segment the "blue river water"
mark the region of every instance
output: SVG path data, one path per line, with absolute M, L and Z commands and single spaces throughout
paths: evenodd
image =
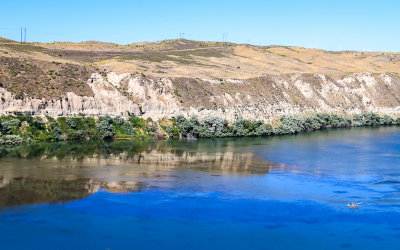
M 205 140 L 186 142 L 182 141 L 86 143 L 78 144 L 44 144 L 4 149 L 0 153 L 0 235 L 1 249 L 400 249 L 400 127 L 380 127 L 331 130 L 278 137 Z M 347 208 L 348 203 L 359 204 L 358 209 Z

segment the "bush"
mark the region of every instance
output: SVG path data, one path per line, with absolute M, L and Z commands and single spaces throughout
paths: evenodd
M 331 118 L 329 115 L 325 114 L 317 113 L 305 118 L 305 123 L 304 125 L 306 130 L 309 131 L 317 130 L 325 128 L 331 125 Z
M 241 117 L 237 117 L 231 126 L 231 131 L 233 136 L 245 136 L 249 135 L 249 130 L 247 129 L 246 128 L 244 119 Z
M 194 135 L 194 137 L 197 133 L 199 137 L 203 137 L 207 138 L 214 137 L 221 137 L 230 136 L 231 134 L 229 133 L 228 124 L 227 120 L 218 117 L 210 116 L 206 116 L 199 124 L 199 126 L 196 126 L 194 130 L 192 135 Z
M 364 120 L 364 119 L 363 115 L 359 114 L 355 114 L 354 116 L 353 114 L 353 123 L 352 125 L 356 127 L 360 126 L 364 126 L 365 125 Z
M 53 123 L 52 126 L 52 132 L 54 140 L 55 141 L 63 141 L 64 139 L 62 135 L 62 132 L 60 128 L 59 128 L 57 123 Z
M 259 125 L 256 129 L 254 135 L 259 136 L 267 136 L 272 134 L 272 129 L 271 125 L 267 125 L 262 122 L 263 123 Z
M 136 134 L 136 132 L 134 128 L 133 128 L 129 122 L 130 121 L 124 121 L 123 125 L 123 129 L 124 133 L 131 136 L 135 136 Z
M 178 116 L 176 119 L 176 123 L 179 130 L 182 136 L 186 137 L 189 135 L 198 136 L 199 134 L 199 127 L 198 129 L 199 123 L 196 116 L 191 117 L 189 120 L 182 116 Z
M 72 118 L 67 118 L 66 121 L 66 123 L 68 126 L 69 127 L 72 129 L 76 129 L 77 125 L 76 124 Z
M 290 116 L 286 115 L 281 117 L 281 125 L 275 128 L 274 130 L 274 134 L 279 134 L 277 135 L 284 134 L 293 134 L 301 132 L 306 130 L 306 125 L 305 127 L 306 122 L 304 117 L 297 116 Z
M 113 121 L 113 123 L 117 125 L 121 125 L 125 123 L 124 122 L 125 120 L 119 116 L 116 116 Z
M 388 116 L 389 115 L 384 115 L 381 119 L 380 121 L 381 125 L 392 125 L 394 121 L 393 121 L 392 117 Z
M 36 118 L 32 120 L 32 126 L 40 130 L 42 130 L 44 128 L 44 124 L 38 119 Z
M 104 117 L 96 126 L 102 136 L 103 139 L 111 138 L 115 135 L 115 131 L 111 123 L 112 121 L 111 119 L 108 115 Z
M 102 116 L 102 120 L 110 124 L 112 124 L 112 119 L 107 113 L 103 118 Z
M 235 136 L 239 137 L 244 136 L 267 136 L 273 134 L 277 135 L 286 134 L 293 134 L 305 131 L 319 130 L 325 128 L 337 128 L 355 126 L 372 126 L 400 124 L 400 116 L 395 120 L 389 115 L 381 116 L 372 112 L 362 114 L 354 114 L 352 119 L 334 114 L 330 115 L 321 113 L 314 114 L 306 117 L 298 115 L 286 115 L 281 117 L 279 126 L 272 128 L 272 126 L 260 120 L 250 121 L 238 116 L 230 126 L 226 119 L 212 116 L 208 116 L 199 121 L 195 115 L 189 119 L 181 116 L 171 119 L 172 125 L 165 126 L 161 125 L 169 136 L 175 138 L 184 137 L 188 138 L 193 137 L 207 138 Z M 157 123 L 152 121 L 150 118 L 146 120 L 140 117 L 132 116 L 125 120 L 119 116 L 113 119 L 108 115 L 101 117 L 97 123 L 94 118 L 76 118 L 60 117 L 56 119 L 47 116 L 47 123 L 44 123 L 40 117 L 33 117 L 28 113 L 24 115 L 20 111 L 17 116 L 4 116 L 1 118 L 0 145 L 8 144 L 15 145 L 25 142 L 36 141 L 62 141 L 66 139 L 71 140 L 82 140 L 86 138 L 94 139 L 118 137 L 123 138 L 132 137 L 151 138 L 157 130 Z M 21 122 L 23 122 L 23 129 L 21 127 Z
M 344 118 L 335 114 L 331 116 L 331 125 L 329 125 L 333 128 L 341 128 L 351 126 L 351 120 L 347 118 Z
M 4 138 L 4 144 L 9 145 L 18 145 L 23 143 L 23 142 L 22 138 L 18 135 L 5 135 Z
M 364 121 L 364 125 L 367 126 L 376 126 L 381 124 L 381 117 L 377 114 L 370 112 L 363 115 Z
M 2 130 L 4 133 L 5 134 L 12 134 L 14 128 L 15 128 L 19 127 L 21 123 L 20 120 L 13 118 L 12 119 L 6 120 L 1 122 Z
M 171 137 L 173 137 L 174 131 L 173 127 L 171 126 L 167 126 L 165 129 L 166 133 Z

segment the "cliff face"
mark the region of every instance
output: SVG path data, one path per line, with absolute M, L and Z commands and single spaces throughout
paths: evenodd
M 358 73 L 351 76 L 335 79 L 325 75 L 309 74 L 299 74 L 275 76 L 268 76 L 244 80 L 226 79 L 164 78 L 150 78 L 133 76 L 129 73 L 119 74 L 111 72 L 106 75 L 97 73 L 93 73 L 86 83 L 91 89 L 92 96 L 79 95 L 73 92 L 67 92 L 56 98 L 18 97 L 4 88 L 0 88 L 0 112 L 4 114 L 15 111 L 30 111 L 37 115 L 62 116 L 81 114 L 91 116 L 110 114 L 125 116 L 131 114 L 157 119 L 176 116 L 180 114 L 187 116 L 196 115 L 200 117 L 211 115 L 223 117 L 232 120 L 239 115 L 247 119 L 262 119 L 271 121 L 275 117 L 285 114 L 306 114 L 311 112 L 358 113 L 371 111 L 379 113 L 392 114 L 400 111 L 400 78 L 395 74 L 384 74 Z
M 5 114 L 15 111 L 30 111 L 37 115 L 62 116 L 81 114 L 91 116 L 110 114 L 126 116 L 132 114 L 155 119 L 180 115 L 189 116 L 196 115 L 200 118 L 209 115 L 219 116 L 232 120 L 239 115 L 247 119 L 263 119 L 271 122 L 275 118 L 284 114 L 299 114 L 315 112 L 358 113 L 371 111 L 383 114 L 392 114 L 400 111 L 400 57 L 398 53 L 358 52 L 345 51 L 335 52 L 303 48 L 275 46 L 267 47 L 182 40 L 174 40 L 151 43 L 132 44 L 127 46 L 91 42 L 78 44 L 68 43 L 39 44 L 35 43 L 20 44 L 13 41 L 0 38 L 0 114 Z

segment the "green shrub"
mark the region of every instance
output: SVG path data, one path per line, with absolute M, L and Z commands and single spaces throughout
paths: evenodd
M 100 133 L 103 139 L 106 139 L 111 138 L 115 135 L 115 131 L 111 123 L 112 123 L 112 121 L 111 119 L 107 114 L 96 126 Z
M 340 128 L 347 127 L 351 126 L 351 120 L 347 118 L 344 118 L 335 114 L 331 116 L 331 122 L 330 126 L 333 128 Z
M 147 126 L 146 121 L 142 118 L 135 116 L 131 116 L 130 115 L 129 120 L 131 124 L 134 128 L 145 128 Z
M 197 126 L 198 128 L 199 124 L 196 116 L 191 117 L 191 119 L 189 120 L 185 118 L 186 117 L 179 115 L 176 119 L 176 123 L 181 135 L 185 137 L 189 135 L 198 136 L 199 132 Z
M 33 119 L 31 123 L 33 127 L 38 128 L 36 129 L 40 130 L 44 129 L 44 125 L 39 119 L 35 118 L 36 119 Z
M 134 128 L 133 128 L 129 122 L 130 121 L 124 121 L 123 124 L 123 129 L 124 133 L 131 136 L 135 136 L 136 134 L 136 132 Z
M 113 121 L 113 123 L 117 125 L 121 125 L 125 123 L 124 122 L 125 120 L 119 116 L 116 116 Z
M 51 117 L 47 117 L 47 124 L 39 117 L 32 117 L 30 113 L 14 112 L 15 115 L 5 116 L 1 117 L 0 145 L 17 145 L 24 142 L 37 141 L 48 141 L 81 140 L 88 138 L 92 139 L 111 138 L 115 136 L 119 138 L 152 138 L 156 132 L 158 127 L 156 122 L 149 118 L 146 120 L 140 117 L 132 116 L 127 120 L 118 116 L 113 119 L 108 115 L 99 118 L 97 125 L 94 118 L 88 117 L 83 118 L 79 117 L 60 117 L 56 120 Z M 224 137 L 235 136 L 239 137 L 246 136 L 262 136 L 288 134 L 294 134 L 305 131 L 317 130 L 327 128 L 336 128 L 356 126 L 372 126 L 400 124 L 400 117 L 394 120 L 391 116 L 387 115 L 381 116 L 372 112 L 361 114 L 355 114 L 350 118 L 334 114 L 330 115 L 321 113 L 314 114 L 310 116 L 290 115 L 286 115 L 281 117 L 279 126 L 272 128 L 272 126 L 260 120 L 252 121 L 237 117 L 230 126 L 226 119 L 212 116 L 208 116 L 200 120 L 195 116 L 188 119 L 182 116 L 170 119 L 172 125 L 165 126 L 160 125 L 163 130 L 172 138 L 184 137 L 189 138 L 193 137 L 204 138 Z M 23 121 L 23 129 L 20 127 Z
M 360 114 L 357 114 L 353 115 L 353 123 L 352 125 L 356 127 L 363 126 L 365 125 L 364 120 L 364 116 Z
M 55 141 L 63 141 L 64 139 L 63 135 L 62 137 L 62 132 L 60 128 L 59 128 L 57 123 L 53 123 L 55 124 L 52 127 L 52 132 L 54 140 Z
M 9 145 L 18 145 L 23 143 L 23 138 L 22 140 L 21 136 L 17 135 L 5 135 L 4 138 L 4 144 Z
M 222 137 L 229 136 L 231 135 L 228 127 L 228 123 L 226 119 L 219 118 L 219 117 L 212 116 L 208 116 L 206 117 L 200 121 L 199 126 L 195 127 L 196 128 L 197 128 L 192 135 L 198 134 L 200 138 L 201 137 L 207 138 L 214 137 Z
M 68 130 L 66 134 L 66 135 L 69 141 L 70 140 L 78 140 L 76 141 L 83 140 L 85 138 L 84 135 L 84 131 L 82 130 Z
M 392 125 L 394 123 L 393 118 L 387 115 L 385 115 L 381 118 L 380 123 L 382 125 Z
M 271 125 L 267 125 L 262 122 L 263 123 L 259 125 L 256 129 L 254 133 L 254 135 L 259 136 L 267 136 L 272 134 L 272 127 Z
M 367 126 L 376 126 L 381 124 L 381 117 L 377 114 L 370 112 L 363 115 L 364 125 Z
M 110 124 L 112 124 L 112 119 L 107 113 L 105 116 L 100 119 Z
M 246 128 L 244 119 L 241 117 L 237 117 L 231 126 L 232 135 L 235 136 L 248 136 L 249 134 L 249 130 Z
M 12 119 L 2 121 L 1 124 L 2 128 L 2 132 L 5 134 L 12 134 L 13 130 L 19 127 L 21 123 L 20 120 L 14 118 L 10 118 Z
M 67 118 L 66 121 L 67 126 L 71 128 L 72 129 L 76 129 L 77 126 L 75 122 L 72 118 Z
M 174 128 L 171 126 L 167 126 L 165 129 L 166 133 L 167 131 L 168 136 L 173 137 L 174 132 Z
M 306 125 L 305 119 L 304 117 L 296 116 L 298 115 L 292 116 L 286 115 L 281 117 L 281 125 L 275 128 L 274 129 L 274 134 L 279 134 L 277 135 L 286 134 L 293 134 L 301 132 L 306 130 L 305 123 Z

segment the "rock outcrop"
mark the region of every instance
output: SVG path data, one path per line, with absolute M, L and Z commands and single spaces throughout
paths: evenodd
M 45 98 L 39 99 L 27 96 L 19 97 L 5 89 L 0 87 L 0 114 L 6 114 L 16 111 L 29 111 L 36 115 L 63 116 L 79 115 L 96 116 L 108 114 L 125 116 L 133 114 L 147 118 L 159 119 L 163 117 L 172 117 L 181 114 L 187 116 L 196 115 L 200 117 L 211 115 L 224 117 L 231 121 L 237 116 L 241 116 L 247 119 L 263 119 L 269 121 L 284 114 L 305 114 L 315 112 L 340 113 L 359 113 L 371 111 L 383 114 L 394 114 L 400 111 L 400 77 L 395 74 L 384 74 L 358 73 L 344 78 L 334 79 L 328 76 L 315 74 L 295 74 L 278 76 L 274 75 L 244 80 L 226 79 L 165 78 L 157 78 L 133 76 L 129 73 L 121 74 L 111 72 L 107 74 L 93 73 L 86 83 L 92 90 L 94 96 L 82 96 L 70 91 L 58 98 Z

